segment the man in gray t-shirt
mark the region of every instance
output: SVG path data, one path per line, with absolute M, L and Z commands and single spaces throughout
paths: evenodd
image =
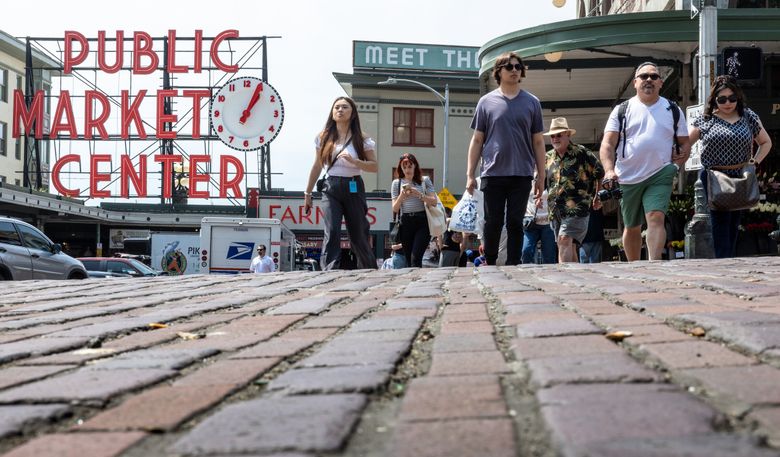
M 521 59 L 516 53 L 505 53 L 498 57 L 494 65 L 493 76 L 499 85 L 497 89 L 483 96 L 478 103 L 471 126 L 474 131 L 468 151 L 467 180 L 467 192 L 471 193 L 476 185 L 475 175 L 477 164 L 482 160 L 480 189 L 484 195 L 484 206 L 485 222 L 483 241 L 486 261 L 490 265 L 495 265 L 501 232 L 505 221 L 507 230 L 507 266 L 520 263 L 523 235 L 522 223 L 535 171 L 543 179 L 538 179 L 534 188 L 534 198 L 541 198 L 545 173 L 545 143 L 542 134 L 544 130 L 541 106 L 539 101 L 533 94 L 521 89 L 520 84 L 526 72 Z

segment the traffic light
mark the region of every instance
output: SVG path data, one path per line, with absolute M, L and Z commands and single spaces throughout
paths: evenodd
M 722 74 L 731 75 L 741 82 L 759 81 L 761 80 L 763 65 L 763 56 L 761 48 L 753 47 L 728 47 L 723 50 L 722 59 Z

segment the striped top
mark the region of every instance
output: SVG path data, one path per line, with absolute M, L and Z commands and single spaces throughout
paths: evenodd
M 434 186 L 427 176 L 423 176 L 422 184 L 419 185 L 405 179 L 395 179 L 391 185 L 391 196 L 394 201 L 400 194 L 400 187 L 407 183 L 412 187 L 425 194 L 435 192 Z M 425 205 L 421 198 L 415 197 L 410 197 L 403 201 L 401 205 L 401 214 L 405 214 L 425 211 Z

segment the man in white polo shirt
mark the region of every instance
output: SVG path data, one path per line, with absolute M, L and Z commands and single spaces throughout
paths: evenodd
M 647 248 L 649 260 L 660 260 L 666 239 L 664 220 L 672 190 L 674 176 L 687 159 L 690 151 L 687 127 L 683 113 L 677 105 L 659 95 L 663 82 L 656 63 L 646 62 L 639 65 L 635 72 L 634 85 L 637 95 L 628 100 L 622 111 L 620 105 L 613 110 L 606 125 L 600 152 L 600 158 L 605 171 L 604 188 L 611 189 L 619 182 L 622 193 L 621 210 L 624 223 L 623 242 L 628 261 L 640 260 L 642 242 L 641 231 L 644 218 L 647 223 Z M 672 114 L 677 109 L 679 116 Z M 675 129 L 675 117 L 678 121 Z

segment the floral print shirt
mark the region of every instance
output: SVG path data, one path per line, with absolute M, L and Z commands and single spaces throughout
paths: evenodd
M 589 150 L 583 146 L 570 143 L 563 157 L 560 157 L 554 148 L 547 152 L 546 159 L 550 214 L 558 218 L 569 217 L 582 217 L 587 216 L 595 193 L 596 183 L 604 178 L 604 169 L 597 157 Z

